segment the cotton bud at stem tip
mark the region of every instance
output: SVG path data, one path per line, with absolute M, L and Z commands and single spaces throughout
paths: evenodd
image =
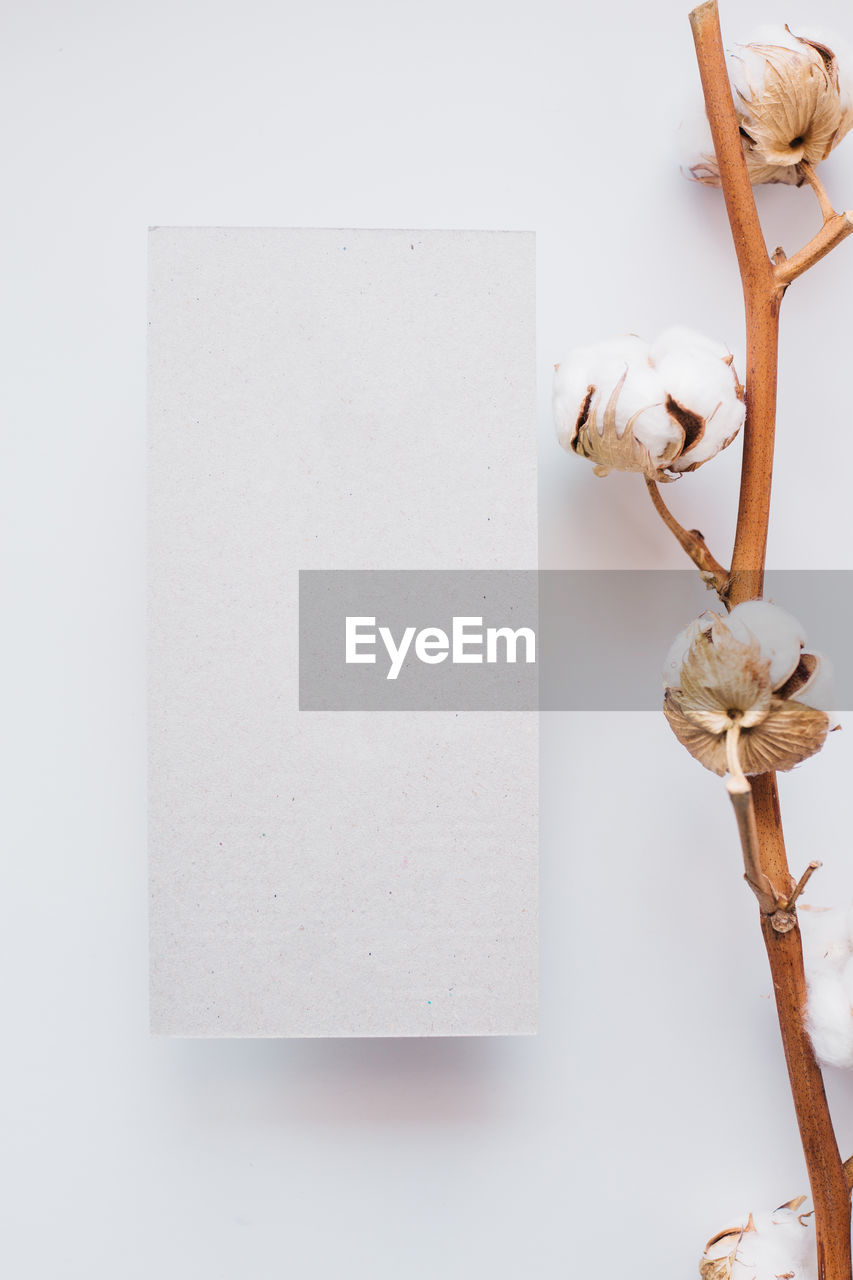
M 747 601 L 735 607 L 727 617 L 706 613 L 689 625 L 673 643 L 664 668 L 664 714 L 679 740 L 704 766 L 721 776 L 729 773 L 732 797 L 748 788 L 745 775 L 792 768 L 822 747 L 832 722 L 824 707 L 832 699 L 827 677 L 821 678 L 824 659 L 804 650 L 805 636 L 798 622 L 778 607 L 763 601 Z M 813 705 L 810 690 L 816 690 L 818 705 Z
M 693 471 L 732 442 L 744 420 L 743 390 L 733 366 L 731 354 L 725 347 L 689 330 L 677 327 L 664 332 L 651 345 L 633 335 L 575 349 L 554 370 L 554 412 L 558 438 L 562 447 L 594 462 L 596 475 L 604 476 L 612 470 L 635 471 L 654 481 L 671 481 L 683 472 Z

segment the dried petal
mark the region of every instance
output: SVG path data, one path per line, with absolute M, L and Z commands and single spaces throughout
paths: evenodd
M 760 725 L 742 732 L 739 745 L 741 762 L 745 773 L 754 774 L 770 771 L 787 771 L 817 752 L 824 745 L 829 728 L 829 718 L 825 713 L 792 701 L 782 701 L 774 696 L 767 716 Z
M 792 701 L 784 702 L 773 696 L 766 716 L 759 725 L 741 730 L 738 747 L 741 765 L 745 774 L 752 775 L 770 771 L 787 771 L 817 752 L 824 744 L 829 727 L 829 717 L 824 713 Z M 705 728 L 686 712 L 679 690 L 666 690 L 663 709 L 668 722 L 682 745 L 709 770 L 722 777 L 727 771 L 725 736 Z
M 724 736 L 710 732 L 698 725 L 684 713 L 677 690 L 668 689 L 665 694 L 663 708 L 664 714 L 675 735 L 688 752 L 706 768 L 722 777 L 727 773 L 727 762 L 725 740 Z

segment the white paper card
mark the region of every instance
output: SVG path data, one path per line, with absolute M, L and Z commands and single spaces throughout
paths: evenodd
M 536 565 L 534 238 L 530 233 L 158 228 L 150 236 L 150 828 L 152 1028 L 156 1033 L 185 1036 L 415 1036 L 531 1033 L 536 1029 L 537 714 L 530 711 L 347 712 L 298 710 L 298 570 L 303 569 L 533 569 Z

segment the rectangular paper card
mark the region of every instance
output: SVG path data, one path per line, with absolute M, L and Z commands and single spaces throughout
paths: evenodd
M 155 1033 L 182 1036 L 416 1036 L 532 1033 L 535 1029 L 537 958 L 537 712 L 502 703 L 490 709 L 348 708 L 333 697 L 300 710 L 300 584 L 338 580 L 337 570 L 454 571 L 536 569 L 534 238 L 530 233 L 157 228 L 150 235 L 150 842 L 152 1027 Z

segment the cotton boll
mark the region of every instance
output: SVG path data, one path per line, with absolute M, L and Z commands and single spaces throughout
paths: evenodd
M 777 689 L 787 681 L 797 667 L 805 637 L 802 627 L 792 616 L 771 603 L 761 600 L 743 602 L 734 608 L 727 619 L 727 623 L 733 635 L 746 644 L 752 636 L 759 641 L 763 657 L 770 660 L 770 680 L 772 689 Z
M 812 1216 L 801 1212 L 802 1197 L 775 1211 L 751 1214 L 715 1237 L 708 1244 L 700 1266 L 700 1273 L 704 1280 L 776 1280 L 787 1275 L 794 1280 L 815 1280 L 817 1273 L 815 1236 Z
M 676 737 L 698 761 L 721 777 L 728 772 L 737 777 L 791 769 L 821 749 L 825 742 L 830 723 L 828 714 L 790 697 L 799 685 L 792 675 L 807 667 L 812 655 L 800 655 L 801 627 L 788 615 L 765 602 L 755 601 L 737 606 L 727 617 L 711 614 L 709 622 L 680 633 L 671 647 L 664 664 L 664 713 Z
M 794 168 L 803 160 L 819 164 L 849 130 L 853 121 L 846 93 L 841 91 L 836 52 L 823 42 L 816 43 L 802 32 L 778 28 L 768 40 L 735 46 L 730 52 L 728 66 L 735 93 L 735 104 L 741 126 L 753 155 L 770 165 Z
M 629 336 L 575 349 L 555 370 L 553 405 L 558 438 L 562 447 L 592 461 L 599 476 L 614 470 L 637 471 L 656 481 L 670 480 L 710 459 L 733 439 L 743 420 L 741 390 L 726 347 L 692 331 L 678 327 L 664 332 L 651 348 L 638 337 Z M 669 372 L 664 378 L 654 354 Z
M 853 126 L 853 102 L 848 59 L 834 37 L 800 29 L 792 32 L 780 24 L 766 28 L 755 40 L 734 46 L 727 52 L 727 66 L 750 182 L 801 185 L 805 178 L 800 163 L 820 164 Z M 694 153 L 682 167 L 689 177 L 709 185 L 720 186 L 719 172 L 712 144 L 694 127 Z

